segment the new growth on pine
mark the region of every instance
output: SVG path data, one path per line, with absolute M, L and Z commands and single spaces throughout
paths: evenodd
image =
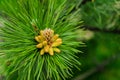
M 59 80 L 64 80 L 69 77 L 72 76 L 72 68 L 75 67 L 78 69 L 81 64 L 78 59 L 77 55 L 75 54 L 80 52 L 77 48 L 83 42 L 77 41 L 76 29 L 77 31 L 78 27 L 80 27 L 82 22 L 79 15 L 80 10 L 78 9 L 74 11 L 72 11 L 75 7 L 76 6 L 76 2 L 73 4 L 68 6 L 67 3 L 68 5 L 69 0 L 5 0 L 1 2 L 2 4 L 2 14 L 4 14 L 5 15 L 1 17 L 4 23 L 2 27 L 0 27 L 0 36 L 2 41 L 0 43 L 1 51 L 4 55 L 4 60 L 3 64 L 5 67 L 4 72 L 7 80 Z

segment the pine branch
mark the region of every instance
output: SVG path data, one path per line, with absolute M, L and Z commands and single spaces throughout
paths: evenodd
M 89 70 L 82 74 L 81 74 L 72 80 L 83 80 L 87 78 L 91 75 L 95 74 L 96 72 L 103 71 L 106 67 L 108 65 L 112 63 L 110 62 L 113 62 L 120 57 L 120 54 L 118 53 L 114 55 L 105 60 L 101 63 L 95 67 Z
M 5 64 L 6 68 L 5 71 L 6 73 L 5 78 L 6 76 L 8 80 L 18 79 L 16 80 L 64 80 L 69 77 L 72 76 L 72 72 L 71 68 L 75 67 L 79 69 L 77 66 L 80 66 L 81 64 L 78 60 L 78 59 L 75 53 L 81 52 L 77 49 L 81 43 L 76 40 L 77 36 L 75 30 L 78 30 L 75 26 L 82 23 L 79 13 L 80 13 L 80 9 L 75 10 L 77 11 L 72 12 L 73 9 L 76 5 L 76 3 L 68 3 L 69 0 L 42 0 L 41 2 L 38 0 L 4 0 L 2 3 L 3 14 L 7 15 L 7 20 L 6 18 L 2 16 L 2 21 L 3 19 L 4 23 L 3 27 L 0 27 L 0 37 L 2 40 L 2 42 L 0 42 L 1 52 L 6 54 L 5 55 L 4 63 L 3 61 L 2 64 Z M 7 64 L 9 61 L 9 67 L 8 65 L 6 66 L 6 62 Z

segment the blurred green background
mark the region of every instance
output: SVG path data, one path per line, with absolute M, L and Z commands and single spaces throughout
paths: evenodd
M 83 30 L 78 30 L 78 40 L 83 40 L 86 44 L 86 46 L 79 49 L 85 53 L 79 55 L 80 59 L 81 63 L 82 61 L 81 72 L 76 71 L 75 76 L 77 76 L 71 79 L 72 80 L 119 80 L 120 78 L 120 0 L 83 0 L 82 4 L 80 6 L 82 19 L 84 22 Z
M 81 12 L 80 14 L 82 19 L 84 23 L 82 27 L 77 31 L 78 35 L 78 40 L 82 40 L 85 44 L 85 46 L 83 47 L 79 47 L 79 49 L 84 53 L 79 54 L 80 60 L 82 64 L 80 67 L 81 67 L 81 71 L 77 71 L 73 69 L 74 71 L 74 76 L 67 80 L 120 80 L 120 0 L 77 0 L 79 4 L 78 5 L 76 8 L 77 9 L 81 8 Z M 0 66 L 0 74 L 2 71 L 3 66 Z M 0 26 L 2 23 L 1 18 L 0 20 Z M 1 9 L 3 8 L 1 7 L 0 7 Z M 70 3 L 72 2 L 71 0 Z M 1 1 L 3 0 L 0 0 Z M 0 79 L 1 80 L 1 77 Z

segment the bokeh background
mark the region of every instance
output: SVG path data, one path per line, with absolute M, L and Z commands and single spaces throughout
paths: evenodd
M 75 76 L 77 77 L 71 79 L 74 80 L 119 80 L 120 78 L 120 0 L 83 0 L 81 5 L 79 6 L 81 9 L 81 13 L 82 19 L 84 22 L 83 30 L 78 30 L 78 35 L 79 40 L 83 40 L 84 41 L 86 46 L 79 49 L 83 51 L 83 52 L 84 53 L 79 55 L 81 59 L 80 58 L 81 63 L 82 61 L 81 72 L 77 72 L 76 70 Z

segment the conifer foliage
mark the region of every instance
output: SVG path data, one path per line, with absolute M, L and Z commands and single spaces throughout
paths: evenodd
M 78 9 L 75 11 L 73 11 L 76 5 L 76 1 L 73 1 L 72 5 L 67 6 L 69 0 L 3 0 L 2 2 L 1 0 L 2 6 L 2 11 L 3 17 L 2 15 L 2 20 L 4 24 L 0 28 L 0 35 L 2 42 L 1 40 L 0 45 L 1 51 L 0 49 L 0 54 L 3 55 L 4 60 L 3 64 L 5 65 L 5 72 L 4 70 L 7 79 L 10 80 L 62 80 L 67 78 L 71 76 L 73 66 L 79 69 L 78 65 L 82 65 L 81 64 L 78 60 L 75 53 L 81 52 L 80 51 L 76 49 L 82 42 L 76 40 L 77 35 L 76 34 L 75 30 L 80 26 L 82 22 L 79 15 L 80 10 Z M 44 34 L 43 36 L 47 35 L 47 38 L 48 42 L 40 42 L 39 41 L 43 39 L 36 39 L 39 35 L 43 35 L 39 33 L 41 30 L 48 31 L 45 33 L 50 33 L 48 34 Z M 51 31 L 55 31 L 54 32 L 54 34 L 58 34 L 59 35 L 57 44 L 48 43 L 52 40 L 51 36 L 54 37 L 56 36 L 51 35 L 53 32 Z M 54 48 L 50 48 L 50 46 L 46 46 L 44 45 L 49 45 L 51 44 L 57 46 Z M 40 43 L 42 44 L 42 46 L 38 45 L 38 41 Z M 46 37 L 45 39 L 42 41 L 46 41 Z M 45 51 L 43 52 L 39 52 L 43 50 Z M 45 55 L 40 55 L 43 54 Z

